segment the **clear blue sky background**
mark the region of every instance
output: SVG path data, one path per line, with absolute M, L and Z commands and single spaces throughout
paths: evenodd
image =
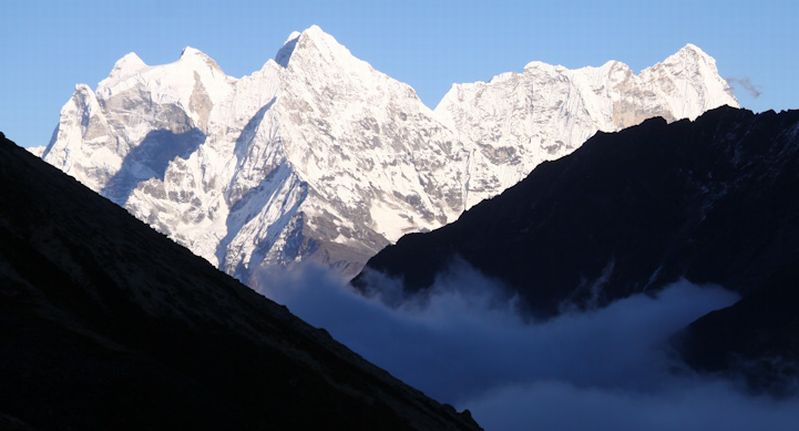
M 401 1 L 201 1 L 140 0 L 136 1 L 2 0 L 0 7 L 0 129 L 23 146 L 47 144 L 62 105 L 68 100 L 77 82 L 94 85 L 108 74 L 114 62 L 128 51 L 136 51 L 148 65 L 175 61 L 186 44 L 212 55 L 227 73 L 238 77 L 256 70 L 275 53 L 289 33 L 316 23 L 355 53 L 378 69 L 413 86 L 428 105 L 433 107 L 453 82 L 483 81 L 500 72 L 521 70 L 528 61 L 537 60 L 573 67 L 601 64 L 610 59 L 620 60 L 639 70 L 662 59 L 691 41 L 716 58 L 723 77 L 749 78 L 763 93 L 755 98 L 739 87 L 735 92 L 744 106 L 754 110 L 799 108 L 799 49 L 799 2 L 795 1 L 524 1 L 409 0 Z

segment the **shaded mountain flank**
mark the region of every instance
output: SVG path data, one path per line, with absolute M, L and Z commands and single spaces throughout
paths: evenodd
M 663 119 L 653 119 L 617 133 L 598 133 L 571 155 L 538 166 L 527 178 L 498 196 L 478 204 L 453 223 L 429 233 L 407 235 L 372 258 L 352 283 L 363 290 L 377 289 L 372 277 L 378 272 L 397 279 L 407 292 L 425 291 L 455 261 L 465 261 L 489 277 L 497 279 L 521 297 L 524 308 L 535 317 L 550 317 L 565 309 L 597 307 L 638 292 L 655 291 L 681 278 L 700 284 L 715 283 L 742 294 L 741 302 L 698 319 L 680 337 L 684 357 L 696 368 L 709 371 L 749 370 L 748 376 L 761 386 L 796 376 L 799 353 L 799 211 L 799 111 L 754 113 L 722 106 L 692 121 L 683 120 L 668 125 Z
M 432 400 L 359 357 L 321 330 L 305 324 L 284 308 L 259 295 L 134 218 L 125 211 L 0 135 L 0 383 L 0 424 L 3 428 L 79 430 L 102 429 L 480 429 L 470 416 Z

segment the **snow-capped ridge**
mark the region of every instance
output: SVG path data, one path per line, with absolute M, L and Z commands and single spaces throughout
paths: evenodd
M 196 48 L 187 45 L 181 52 L 177 62 L 195 63 L 207 66 L 217 73 L 224 74 L 224 73 L 218 63 L 209 55 Z
M 134 52 L 129 52 L 116 61 L 112 69 L 107 78 L 100 82 L 106 82 L 122 80 L 134 75 L 148 68 L 148 65 Z
M 136 76 L 144 76 L 161 81 L 172 81 L 183 78 L 180 76 L 195 71 L 200 72 L 204 75 L 212 74 L 231 81 L 235 78 L 226 76 L 216 61 L 206 53 L 187 45 L 181 52 L 178 58 L 173 62 L 155 65 L 148 65 L 134 52 L 128 53 L 116 62 L 110 74 L 104 79 L 98 83 L 97 89 L 109 89 Z M 203 73 L 206 69 L 209 73 Z M 132 84 L 126 84 L 126 88 Z
M 715 59 L 698 46 L 692 43 L 687 43 L 674 54 L 676 55 L 682 54 L 685 55 L 689 55 L 705 59 L 712 59 L 715 63 Z
M 195 48 L 190 46 L 186 46 L 181 52 L 179 59 L 189 58 L 192 56 L 202 56 L 207 57 L 207 55 L 203 52 L 198 49 Z
M 314 24 L 302 31 L 292 31 L 287 38 L 275 56 L 275 61 L 284 67 L 288 67 L 288 63 L 298 44 L 303 40 L 308 44 L 312 44 L 317 43 L 321 45 L 329 44 L 329 39 L 333 38 L 322 30 L 320 26 Z M 336 46 L 338 43 L 334 41 Z
M 147 64 L 134 52 L 129 52 L 119 59 L 114 65 L 112 70 L 119 71 L 136 71 L 143 68 L 147 67 Z
M 639 75 L 640 79 L 650 85 L 657 94 L 668 102 L 669 110 L 677 119 L 682 118 L 694 119 L 706 110 L 725 104 L 734 107 L 740 107 L 728 83 L 720 76 L 715 59 L 694 44 L 688 43 L 679 50 L 662 61 L 641 71 Z
M 597 131 L 614 131 L 637 124 L 649 117 L 661 116 L 671 121 L 683 118 L 693 119 L 705 111 L 723 105 L 739 106 L 725 81 L 719 76 L 715 61 L 694 45 L 687 45 L 661 62 L 636 75 L 627 64 L 617 61 L 609 61 L 598 67 L 594 66 L 571 69 L 538 61 L 530 61 L 521 72 L 507 72 L 494 76 L 490 81 L 454 85 L 438 104 L 434 112 L 441 122 L 458 131 L 460 139 L 473 143 L 479 148 L 470 164 L 470 187 L 468 207 L 518 182 L 541 162 L 559 158 L 572 152 Z
M 713 62 L 694 62 L 689 71 L 666 65 L 638 75 L 617 61 L 574 70 L 537 61 L 528 62 L 523 71 L 498 74 L 488 82 L 454 84 L 433 111 L 423 103 L 413 88 L 373 68 L 316 25 L 291 33 L 277 53 L 258 70 L 240 78 L 228 77 L 207 54 L 188 46 L 173 63 L 149 66 L 134 54 L 123 56 L 95 91 L 81 84 L 62 110 L 59 125 L 44 159 L 125 206 L 129 211 L 223 269 L 245 280 L 259 265 L 289 265 L 304 259 L 316 259 L 353 275 L 372 254 L 406 233 L 433 229 L 451 221 L 480 200 L 496 195 L 526 176 L 538 163 L 568 154 L 598 130 L 613 131 L 657 115 L 673 121 L 722 104 L 738 104 L 725 92 Z M 690 46 L 680 57 L 698 56 Z
M 179 58 L 178 62 L 188 62 L 197 61 L 210 67 L 221 72 L 221 68 L 215 60 L 207 54 L 197 49 L 190 46 L 188 46 L 183 49 Z
M 653 65 L 642 70 L 640 75 L 644 75 L 658 69 L 669 68 L 677 72 L 681 69 L 693 69 L 702 68 L 704 72 L 709 72 L 709 74 L 717 73 L 716 64 L 715 59 L 704 51 L 698 46 L 691 43 L 688 43 L 681 48 L 661 61 Z
M 275 60 L 284 67 L 289 67 L 294 57 L 301 57 L 304 65 L 311 63 L 321 66 L 321 64 L 334 65 L 341 68 L 346 72 L 369 69 L 374 71 L 368 63 L 354 56 L 346 47 L 341 44 L 331 35 L 327 33 L 317 25 L 313 25 L 300 32 L 292 32 L 286 42 L 276 55 Z
M 524 71 L 541 69 L 548 70 L 564 69 L 565 67 L 561 65 L 550 64 L 542 61 L 534 60 L 529 62 L 525 65 L 523 69 Z M 506 72 L 502 74 L 512 73 L 516 73 L 514 72 Z
M 289 39 L 292 39 L 292 36 L 296 35 L 297 38 L 308 39 L 317 42 L 328 43 L 326 44 L 332 43 L 336 45 L 340 45 L 333 36 L 323 30 L 319 25 L 313 24 L 300 32 L 294 31 L 289 35 Z

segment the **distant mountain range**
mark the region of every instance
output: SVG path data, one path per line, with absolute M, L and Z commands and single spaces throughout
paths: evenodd
M 470 416 L 435 402 L 372 365 L 331 338 L 324 330 L 312 328 L 278 305 L 262 297 L 67 176 L 0 136 L 0 324 L 0 428 L 5 430 L 232 429 L 378 429 L 479 430 Z
M 539 163 L 569 154 L 597 131 L 615 131 L 655 116 L 693 119 L 708 109 L 737 103 L 711 57 L 690 43 L 660 63 L 637 74 L 619 61 L 573 70 L 532 61 L 519 73 L 503 73 L 486 82 L 454 85 L 434 110 L 425 106 L 411 87 L 395 80 L 358 59 L 316 25 L 293 35 L 261 69 L 240 79 L 228 76 L 208 55 L 187 47 L 175 63 L 149 67 L 134 52 L 122 57 L 95 90 L 81 84 L 63 108 L 51 142 L 43 152 L 44 159 L 240 280 L 251 283 L 253 271 L 264 265 L 287 265 L 309 259 L 329 265 L 345 275 L 355 275 L 370 256 L 407 233 L 434 229 L 456 219 L 465 210 L 519 182 Z
M 799 387 L 799 235 L 799 111 L 761 113 L 724 107 L 707 112 L 694 121 L 684 120 L 669 124 L 664 119 L 653 119 L 616 133 L 599 133 L 570 155 L 538 166 L 526 179 L 502 193 L 469 209 L 455 222 L 429 233 L 408 234 L 373 257 L 353 283 L 365 290 L 382 288 L 371 281 L 375 272 L 395 278 L 409 292 L 425 291 L 455 262 L 465 262 L 519 295 L 528 314 L 545 318 L 566 310 L 599 307 L 636 293 L 653 292 L 682 278 L 698 284 L 718 284 L 743 295 L 739 303 L 704 316 L 685 330 L 676 340 L 689 364 L 706 371 L 743 372 L 757 388 Z

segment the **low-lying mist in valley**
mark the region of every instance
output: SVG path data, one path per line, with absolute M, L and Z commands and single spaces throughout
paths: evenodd
M 392 280 L 382 280 L 384 293 L 366 298 L 321 268 L 309 265 L 286 272 L 261 272 L 252 283 L 259 292 L 289 307 L 291 311 L 313 325 L 327 329 L 337 340 L 397 377 L 441 401 L 470 409 L 479 423 L 489 430 L 568 429 L 658 430 L 662 429 L 793 430 L 799 422 L 799 399 L 776 399 L 748 394 L 735 382 L 698 375 L 684 366 L 669 345 L 669 339 L 688 324 L 708 312 L 735 303 L 737 295 L 718 286 L 698 286 L 682 280 L 653 295 L 638 294 L 600 308 L 582 312 L 570 312 L 546 321 L 530 322 L 519 314 L 515 299 L 504 287 L 464 264 L 457 264 L 439 277 L 433 289 L 423 297 L 404 298 Z

